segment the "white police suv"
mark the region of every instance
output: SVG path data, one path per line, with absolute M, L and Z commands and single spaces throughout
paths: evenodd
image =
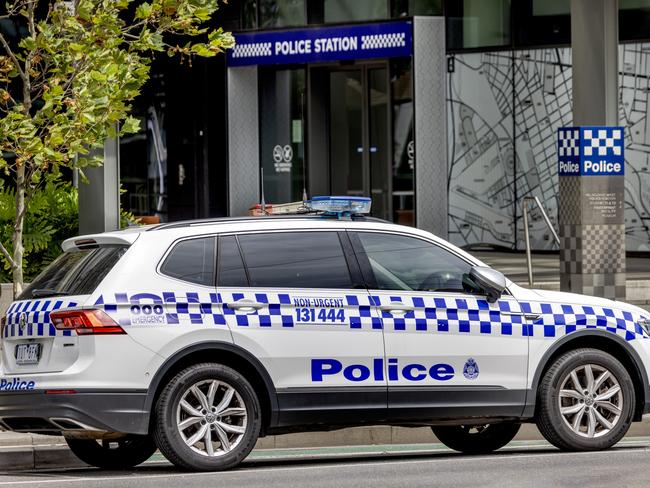
M 633 422 L 650 410 L 650 350 L 648 313 L 623 303 L 572 294 L 523 289 L 463 251 L 426 232 L 356 215 L 367 210 L 367 201 L 314 199 L 313 208 L 353 210 L 344 219 L 326 214 L 282 217 L 227 219 L 166 224 L 68 239 L 61 254 L 10 307 L 2 326 L 2 363 L 0 367 L 0 426 L 7 430 L 64 435 L 72 451 L 86 463 L 105 468 L 126 468 L 142 463 L 158 448 L 174 464 L 185 469 L 216 470 L 234 467 L 248 455 L 259 436 L 369 424 L 431 426 L 436 436 L 449 447 L 467 453 L 489 452 L 508 444 L 523 422 L 535 422 L 549 442 L 564 450 L 604 450 L 620 440 Z

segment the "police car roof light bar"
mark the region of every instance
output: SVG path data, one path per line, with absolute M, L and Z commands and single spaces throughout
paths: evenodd
M 353 216 L 369 214 L 371 209 L 371 199 L 367 197 L 341 196 L 317 196 L 306 202 L 305 206 L 313 212 L 320 212 L 322 216 L 329 217 L 335 216 L 339 219 L 351 219 Z

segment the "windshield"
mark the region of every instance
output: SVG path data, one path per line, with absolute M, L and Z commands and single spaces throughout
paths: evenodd
M 57 258 L 42 272 L 37 276 L 17 299 L 21 300 L 54 296 L 91 294 L 127 250 L 128 246 L 112 246 L 83 250 L 77 250 L 65 252 Z

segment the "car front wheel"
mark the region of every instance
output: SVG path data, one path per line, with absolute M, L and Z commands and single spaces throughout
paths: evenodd
M 469 426 L 432 426 L 433 432 L 443 444 L 451 449 L 468 454 L 483 454 L 492 452 L 508 444 L 515 436 L 521 427 L 519 423 L 504 422 L 492 424 Z
M 544 375 L 538 390 L 538 407 L 537 424 L 540 431 L 550 443 L 563 450 L 600 450 L 609 448 L 620 440 L 627 432 L 631 424 L 635 406 L 635 391 L 630 375 L 619 361 L 603 351 L 592 349 L 577 349 L 564 354 L 555 361 Z
M 261 426 L 261 413 L 258 399 L 250 383 L 237 371 L 220 364 L 207 363 L 192 366 L 180 372 L 167 384 L 157 403 L 154 437 L 161 452 L 169 461 L 181 468 L 202 471 L 214 471 L 228 469 L 237 465 L 249 454 L 258 438 Z

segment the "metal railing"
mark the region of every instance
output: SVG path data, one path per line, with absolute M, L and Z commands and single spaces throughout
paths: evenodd
M 542 205 L 538 197 L 527 196 L 522 199 L 523 220 L 524 228 L 524 233 L 526 249 L 527 266 L 529 286 L 534 286 L 530 241 L 530 237 L 528 223 L 529 218 L 528 214 L 529 208 L 529 203 L 535 203 L 539 210 L 557 245 L 560 246 L 560 239 Z

